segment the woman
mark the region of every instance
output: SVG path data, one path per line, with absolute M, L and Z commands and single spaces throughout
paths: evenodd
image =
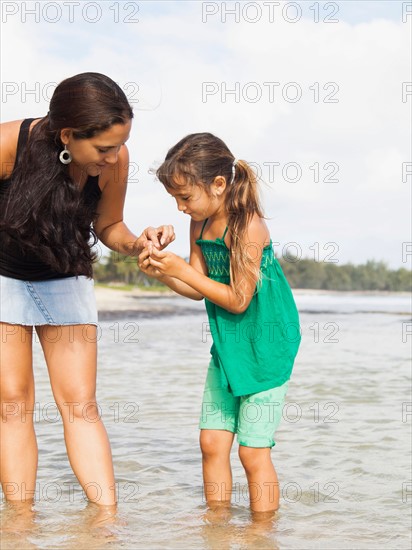
M 0 386 L 2 415 L 0 448 L 1 480 L 6 500 L 15 501 L 33 500 L 37 466 L 37 446 L 32 413 L 35 401 L 32 362 L 32 331 L 34 326 L 41 343 L 49 373 L 53 394 L 62 416 L 66 446 L 70 463 L 89 500 L 99 505 L 111 506 L 116 503 L 115 484 L 110 446 L 102 420 L 90 423 L 90 418 L 99 418 L 96 400 L 96 334 L 97 316 L 92 279 L 93 245 L 99 240 L 109 248 L 123 254 L 137 256 L 150 239 L 159 249 L 174 240 L 173 227 L 148 228 L 137 238 L 122 221 L 128 171 L 128 151 L 125 143 L 129 136 L 133 114 L 125 95 L 116 83 L 100 73 L 84 73 L 65 80 L 58 85 L 51 100 L 49 113 L 43 118 L 9 122 L 1 125 L 1 167 L 0 196 L 1 212 L 0 289 L 1 369 Z

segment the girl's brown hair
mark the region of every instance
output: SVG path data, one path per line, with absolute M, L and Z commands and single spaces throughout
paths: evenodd
M 235 158 L 225 143 L 219 138 L 209 133 L 197 133 L 186 136 L 168 151 L 165 160 L 156 172 L 158 179 L 168 188 L 177 189 L 182 182 L 200 185 L 209 193 L 211 185 L 217 176 L 223 176 L 228 186 L 226 194 L 226 210 L 228 214 L 228 231 L 231 243 L 230 250 L 231 254 L 230 271 L 231 284 L 237 296 L 244 302 L 245 298 L 242 288 L 242 282 L 259 279 L 259 271 L 244 249 L 244 240 L 247 227 L 254 214 L 263 217 L 263 212 L 260 202 L 256 175 L 248 164 L 243 160 L 237 160 L 234 166 Z

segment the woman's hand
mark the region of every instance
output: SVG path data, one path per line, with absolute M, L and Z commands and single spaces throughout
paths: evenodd
M 168 246 L 170 243 L 174 241 L 175 237 L 174 229 L 172 225 L 163 225 L 156 228 L 152 227 L 149 227 L 144 230 L 138 240 L 145 247 L 148 241 L 152 242 L 154 246 L 159 250 L 161 250 Z

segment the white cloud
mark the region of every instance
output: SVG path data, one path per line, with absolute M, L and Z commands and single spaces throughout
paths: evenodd
M 157 160 L 162 160 L 168 148 L 187 133 L 210 130 L 224 139 L 236 156 L 258 163 L 269 186 L 264 188 L 265 206 L 274 240 L 301 243 L 303 254 L 310 256 L 313 243 L 337 242 L 340 261 L 364 262 L 369 258 L 384 259 L 394 267 L 404 266 L 400 253 L 402 241 L 409 240 L 409 185 L 401 182 L 401 163 L 409 161 L 410 107 L 412 100 L 402 103 L 402 82 L 410 80 L 409 27 L 396 19 L 377 19 L 358 24 L 341 21 L 335 24 L 313 23 L 313 14 L 307 11 L 301 21 L 291 25 L 280 18 L 271 24 L 267 18 L 253 24 L 243 21 L 236 24 L 229 17 L 226 25 L 217 17 L 202 23 L 201 3 L 145 3 L 139 3 L 138 24 L 114 23 L 108 4 L 100 22 L 93 25 L 84 21 L 34 24 L 10 17 L 3 30 L 2 80 L 18 84 L 19 92 L 2 99 L 3 120 L 41 115 L 47 111 L 47 96 L 36 103 L 32 95 L 22 104 L 21 93 L 26 82 L 29 89 L 38 81 L 42 90 L 48 91 L 47 84 L 86 70 L 104 72 L 122 85 L 136 82 L 138 91 L 129 84 L 128 97 L 135 91 L 135 122 L 129 145 L 132 161 L 139 165 L 138 182 L 130 182 L 125 217 L 135 232 L 147 224 L 175 223 L 179 236 L 174 248 L 185 255 L 188 247 L 188 220 L 175 210 L 173 202 L 146 171 Z M 212 82 L 218 93 L 201 98 L 203 82 Z M 240 90 L 239 102 L 231 95 L 221 97 L 224 86 L 232 90 L 237 82 Z M 301 179 L 293 183 L 293 166 L 287 163 L 298 163 L 302 171 Z M 333 172 L 333 166 L 336 162 L 338 182 L 322 181 Z M 280 162 L 274 171 L 275 181 L 271 183 L 268 163 Z M 290 101 L 296 91 L 303 93 L 299 102 Z M 260 101 L 252 102 L 254 91 L 262 94 Z M 314 181 L 317 168 L 318 163 L 320 181 Z M 328 97 L 339 103 L 325 103 Z M 280 82 L 271 88 L 267 82 Z

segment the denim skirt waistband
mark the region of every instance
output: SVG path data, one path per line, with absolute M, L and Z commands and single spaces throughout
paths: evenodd
M 0 276 L 0 322 L 24 325 L 50 325 L 97 324 L 97 311 L 94 290 L 94 281 L 84 276 L 55 279 L 44 281 L 26 281 Z

